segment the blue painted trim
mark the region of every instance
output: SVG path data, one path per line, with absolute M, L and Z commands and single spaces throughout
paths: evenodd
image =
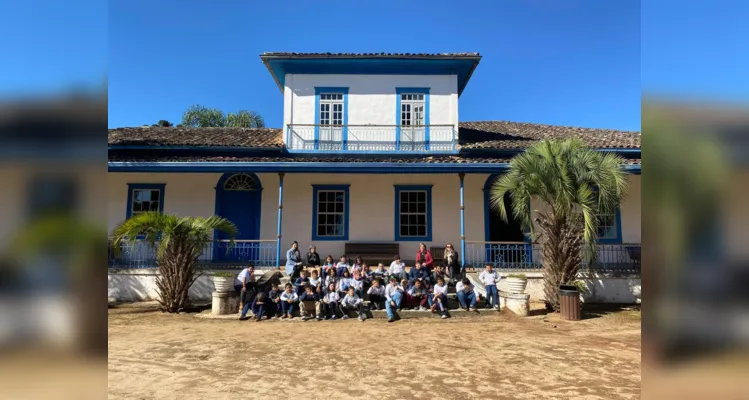
M 464 189 L 464 174 L 459 174 L 460 188 L 460 223 L 461 245 L 461 271 L 465 266 L 465 255 L 466 247 L 465 232 L 465 228 Z
M 621 218 L 620 209 L 618 206 L 615 212 L 616 228 L 616 238 L 602 239 L 599 238 L 598 243 L 603 244 L 622 244 L 622 235 Z
M 167 150 L 171 151 L 175 150 L 184 151 L 229 153 L 255 153 L 260 154 L 270 152 L 283 152 L 284 148 L 282 147 L 252 147 L 230 146 L 172 146 L 150 145 L 110 145 L 107 150 Z
M 319 157 L 329 154 L 336 155 L 350 155 L 354 154 L 361 155 L 373 155 L 381 157 L 390 154 L 397 154 L 398 156 L 410 154 L 419 155 L 457 155 L 461 152 L 458 150 L 435 151 L 417 150 L 380 151 L 360 150 L 332 151 L 300 150 L 287 150 L 288 153 L 293 154 L 313 154 Z M 397 142 L 395 146 L 399 146 Z
M 284 173 L 279 173 L 279 192 L 278 201 L 277 224 L 277 234 L 276 257 L 276 266 L 280 268 L 281 250 L 282 226 L 282 218 L 283 196 Z
M 350 207 L 350 197 L 349 193 L 350 185 L 313 185 L 312 224 L 312 241 L 345 241 L 349 240 L 349 229 Z M 338 236 L 334 237 L 328 236 L 317 236 L 317 221 L 318 215 L 317 211 L 318 199 L 318 192 L 322 190 L 323 191 L 331 190 L 344 191 L 344 232 L 343 236 Z
M 227 179 L 236 174 L 236 172 L 227 172 L 220 177 L 215 187 L 214 212 L 214 216 L 221 216 L 222 212 L 221 207 L 224 190 L 223 187 Z M 242 173 L 250 176 L 256 183 L 258 190 L 258 219 L 256 217 L 254 231 L 257 232 L 258 240 L 261 230 L 260 222 L 261 224 L 262 200 L 262 192 L 263 188 L 260 180 L 254 173 L 246 172 L 242 172 Z M 213 257 L 214 261 L 218 261 L 220 258 L 218 239 L 219 241 L 219 232 L 214 229 L 213 236 L 214 241 L 213 250 Z
M 316 58 L 291 56 L 260 56 L 277 85 L 283 94 L 286 74 L 338 74 L 357 75 L 361 74 L 392 75 L 457 75 L 457 86 L 458 96 L 462 93 L 480 60 L 481 56 L 469 57 L 436 57 L 432 56 L 418 57 L 413 56 L 405 57 L 401 56 L 364 58 L 360 57 L 355 58 L 339 56 L 321 56 Z
M 401 94 L 405 93 L 424 94 L 425 98 L 425 150 L 429 150 L 430 130 L 429 126 L 430 122 L 430 88 L 404 87 L 395 87 L 396 95 L 396 117 L 395 121 L 396 129 L 396 151 L 400 151 L 401 133 Z
M 314 149 L 318 151 L 319 145 L 320 108 L 320 93 L 343 93 L 343 121 L 342 132 L 343 150 L 347 150 L 348 128 L 348 97 L 349 87 L 315 87 L 315 121 L 314 144 Z M 329 112 L 332 120 L 332 108 Z
M 394 241 L 415 241 L 432 242 L 432 189 L 433 185 L 394 185 Z M 426 210 L 427 224 L 427 235 L 422 237 L 400 236 L 399 224 L 400 220 L 399 197 L 401 191 L 426 191 L 426 200 L 427 206 Z
M 282 172 L 305 173 L 337 173 L 392 174 L 415 173 L 435 174 L 464 172 L 469 173 L 500 173 L 508 170 L 510 163 L 414 163 L 370 162 L 108 162 L 108 172 L 217 172 L 221 173 L 230 172 Z M 624 170 L 631 173 L 639 174 L 640 165 L 624 166 Z
M 127 205 L 126 214 L 126 219 L 128 219 L 132 216 L 132 212 L 133 190 L 142 190 L 156 189 L 160 191 L 159 210 L 160 213 L 163 213 L 164 206 L 165 192 L 165 188 L 166 184 L 142 183 L 128 183 Z

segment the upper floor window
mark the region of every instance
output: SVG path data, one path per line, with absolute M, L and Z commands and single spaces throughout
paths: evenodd
M 344 97 L 343 93 L 320 93 L 319 108 L 319 125 L 343 125 L 344 103 Z
M 422 126 L 426 124 L 425 117 L 425 111 L 426 107 L 425 100 L 425 95 L 422 93 L 400 93 L 400 101 L 401 107 L 400 114 L 400 125 L 405 126 L 412 126 L 410 125 Z

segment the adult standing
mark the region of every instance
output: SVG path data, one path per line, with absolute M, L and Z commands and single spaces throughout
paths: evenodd
M 294 241 L 291 247 L 286 254 L 286 272 L 289 276 L 292 281 L 293 282 L 299 274 L 302 269 L 302 264 L 301 257 L 300 253 L 298 249 L 298 243 Z
M 447 243 L 445 247 L 444 254 L 444 261 L 448 271 L 445 271 L 453 282 L 459 281 L 462 277 L 462 269 L 460 264 L 460 260 L 459 253 L 456 251 L 451 243 Z
M 416 255 L 416 262 L 419 262 L 431 272 L 434 267 L 434 263 L 432 255 L 430 251 L 426 246 L 425 243 L 419 243 L 419 249 Z

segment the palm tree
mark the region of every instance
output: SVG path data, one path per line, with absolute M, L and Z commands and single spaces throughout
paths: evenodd
M 263 117 L 255 111 L 241 110 L 235 113 L 230 113 L 226 114 L 221 110 L 200 105 L 193 105 L 186 110 L 183 116 L 181 125 L 192 127 L 233 127 L 256 128 L 262 128 L 266 126 Z
M 145 212 L 134 216 L 122 222 L 113 231 L 112 245 L 114 252 L 119 252 L 121 243 L 140 237 L 156 249 L 156 261 L 159 273 L 156 279 L 157 291 L 162 309 L 171 313 L 175 313 L 186 308 L 189 304 L 188 290 L 200 275 L 197 270 L 197 262 L 206 247 L 212 242 L 214 230 L 225 232 L 230 240 L 230 247 L 234 244 L 233 239 L 237 233 L 237 227 L 228 220 L 217 216 L 205 217 L 183 217 L 155 212 Z
M 569 284 L 575 280 L 582 262 L 591 263 L 595 258 L 598 227 L 597 213 L 613 213 L 620 203 L 627 186 L 626 174 L 621 167 L 623 159 L 618 155 L 596 151 L 587 147 L 578 139 L 544 140 L 532 146 L 511 160 L 508 172 L 493 182 L 490 193 L 490 206 L 507 222 L 508 213 L 503 200 L 506 193 L 510 194 L 512 215 L 531 236 L 542 244 L 544 276 L 544 290 L 547 306 L 555 311 L 559 310 L 558 291 L 559 285 Z M 535 222 L 541 231 L 537 236 L 531 214 L 530 202 L 532 198 L 541 202 L 542 211 L 535 210 Z

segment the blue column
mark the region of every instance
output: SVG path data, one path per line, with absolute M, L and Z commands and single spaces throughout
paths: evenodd
M 460 253 L 461 257 L 461 268 L 465 268 L 465 253 L 466 249 L 465 232 L 464 199 L 464 181 L 465 173 L 459 173 L 460 185 L 460 223 L 461 245 L 461 249 Z
M 276 261 L 276 267 L 280 268 L 281 250 L 282 224 L 283 193 L 283 189 L 284 173 L 279 173 L 279 194 L 278 207 L 277 230 L 277 238 Z

